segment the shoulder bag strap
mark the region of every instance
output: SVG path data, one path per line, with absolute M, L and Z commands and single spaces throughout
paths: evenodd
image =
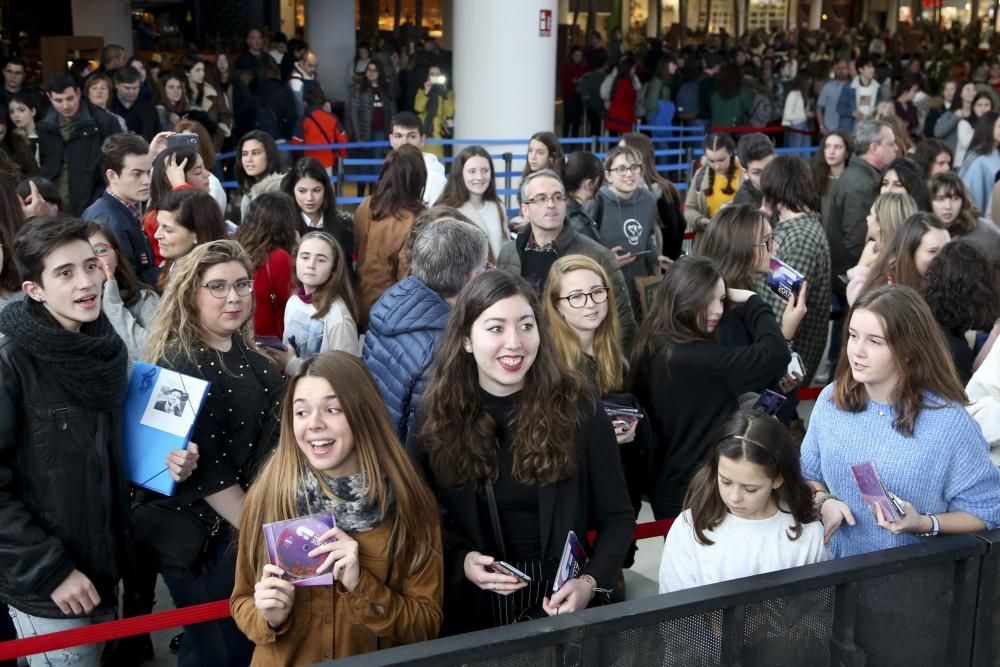
M 281 331 L 282 327 L 278 326 L 276 322 L 277 310 L 277 297 L 272 276 L 270 264 L 270 258 L 269 256 L 265 263 L 265 267 L 268 278 L 269 296 L 272 308 L 271 313 L 272 323 L 275 327 L 275 331 Z
M 487 479 L 485 482 L 485 489 L 492 527 L 497 547 L 499 551 L 500 560 L 506 560 L 506 554 L 502 531 L 501 529 L 492 481 Z

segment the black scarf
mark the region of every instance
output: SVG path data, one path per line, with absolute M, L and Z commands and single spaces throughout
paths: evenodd
M 43 305 L 28 297 L 6 307 L 0 313 L 0 332 L 12 338 L 23 348 L 43 363 L 63 387 L 85 408 L 102 411 L 121 409 L 127 389 L 127 353 L 126 346 L 103 313 L 93 322 L 83 324 L 79 332 L 68 331 L 61 326 Z

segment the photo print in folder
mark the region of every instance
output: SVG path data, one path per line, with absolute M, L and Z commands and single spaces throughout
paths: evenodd
M 167 495 L 172 495 L 176 485 L 167 468 L 166 461 L 170 450 L 187 449 L 197 416 L 210 386 L 209 382 L 137 360 L 133 365 L 124 406 L 124 421 L 123 430 L 127 473 L 132 484 Z

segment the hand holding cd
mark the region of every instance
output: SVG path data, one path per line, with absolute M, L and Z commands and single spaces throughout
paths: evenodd
M 348 590 L 353 592 L 360 580 L 360 568 L 358 556 L 358 543 L 340 528 L 332 528 L 320 536 L 320 540 L 323 544 L 309 552 L 309 556 L 322 558 L 324 554 L 327 554 L 321 565 L 316 569 L 315 574 L 321 574 L 331 568 L 335 580 L 341 583 Z
M 277 564 L 285 573 L 287 578 L 293 581 L 306 579 L 322 573 L 319 568 L 323 562 L 323 558 L 310 555 L 312 551 L 323 544 L 328 538 L 324 536 L 330 529 L 328 525 L 317 519 L 310 517 L 305 517 L 283 525 L 276 541 L 276 556 Z

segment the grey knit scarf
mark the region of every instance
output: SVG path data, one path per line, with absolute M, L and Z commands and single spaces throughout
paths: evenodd
M 303 482 L 297 494 L 297 505 L 299 512 L 303 516 L 325 511 L 332 512 L 338 527 L 346 531 L 357 532 L 364 532 L 374 529 L 383 519 L 381 508 L 376 505 L 369 505 L 366 498 L 369 487 L 366 476 L 363 472 L 343 477 L 331 477 L 324 475 L 324 480 L 336 498 L 329 498 L 324 491 L 319 478 L 310 466 L 303 468 Z

